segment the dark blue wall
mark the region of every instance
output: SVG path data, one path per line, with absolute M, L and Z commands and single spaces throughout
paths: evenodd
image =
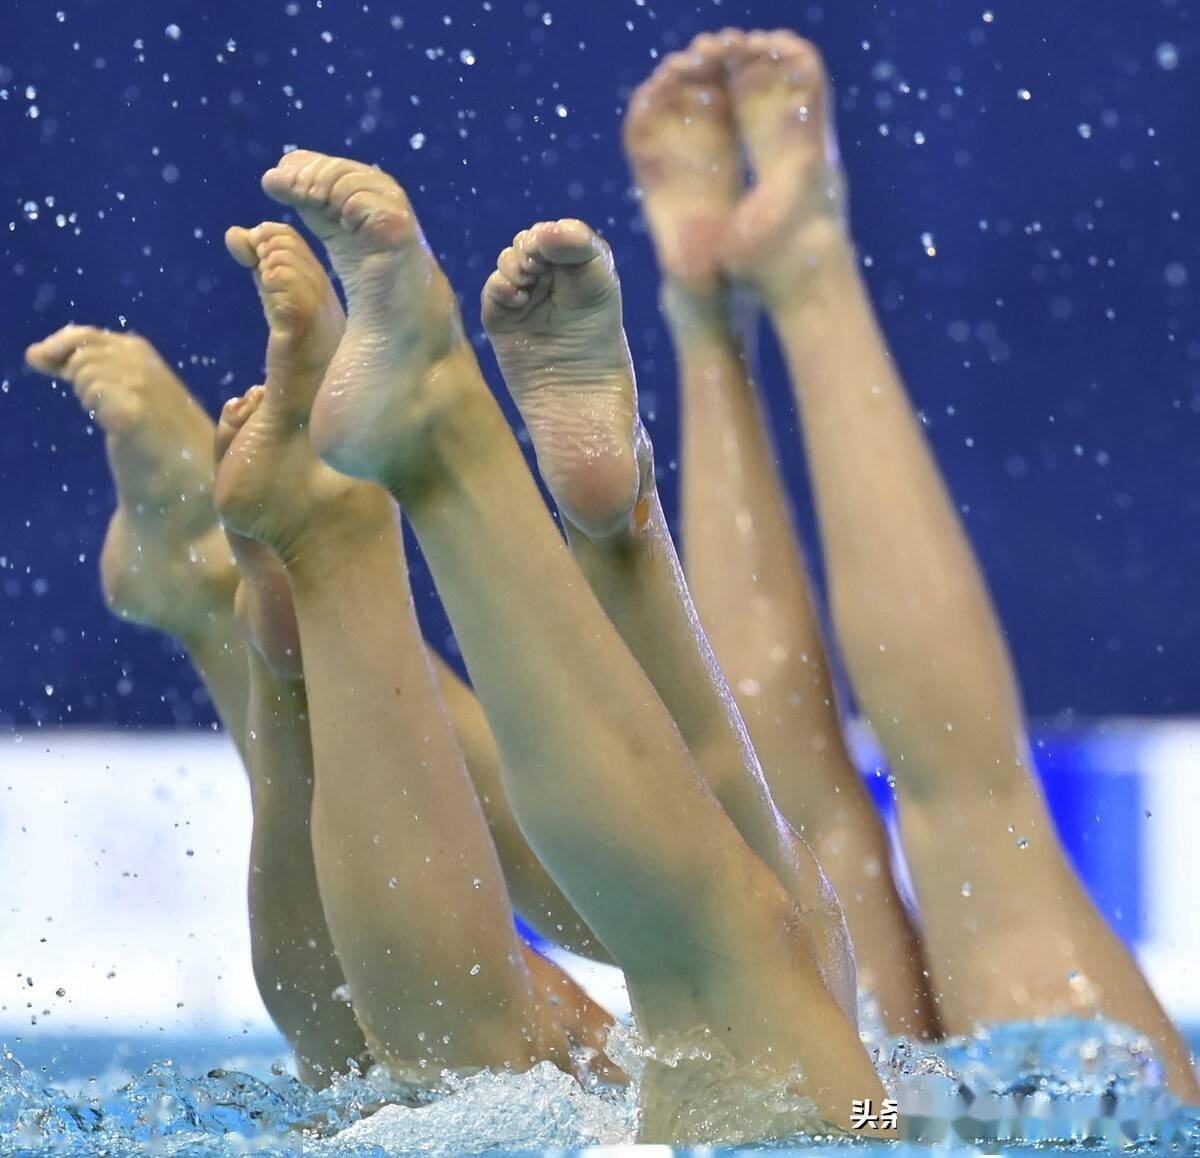
M 263 334 L 250 284 L 221 248 L 223 228 L 272 215 L 256 179 L 289 142 L 381 162 L 407 185 L 477 331 L 476 295 L 499 248 L 533 218 L 568 213 L 589 218 L 613 241 L 627 290 L 628 324 L 672 508 L 676 413 L 669 353 L 655 307 L 656 277 L 619 148 L 618 125 L 626 94 L 663 53 L 705 27 L 791 24 L 821 43 L 838 89 L 842 144 L 852 183 L 854 220 L 883 319 L 992 581 L 1034 713 L 1200 711 L 1200 534 L 1200 348 L 1195 321 L 1200 160 L 1195 127 L 1200 56 L 1193 3 L 1158 0 L 1012 1 L 907 3 L 641 0 L 261 2 L 9 0 L 0 34 L 0 275 L 0 721 L 192 722 L 211 718 L 192 677 L 167 642 L 110 620 L 96 591 L 96 558 L 111 499 L 101 448 L 69 394 L 20 369 L 22 347 L 69 319 L 141 329 L 165 351 L 210 406 L 257 379 Z M 768 353 L 768 385 L 781 425 L 790 422 L 785 388 Z M 784 455 L 803 508 L 799 453 L 788 433 Z M 417 593 L 440 639 L 426 574 L 417 573 Z M 938 255 L 925 255 L 922 233 L 932 233 Z

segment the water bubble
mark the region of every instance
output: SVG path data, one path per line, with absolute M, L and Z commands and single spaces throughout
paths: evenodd
M 476 56 L 470 49 L 465 48 L 460 51 L 459 56 L 460 62 L 467 66 L 473 66 L 476 62 Z
M 470 972 L 470 976 L 477 976 L 481 970 L 481 966 L 477 963 L 471 967 Z
M 982 15 L 982 20 L 986 23 L 993 23 L 995 18 L 994 12 L 990 10 L 985 10 Z
M 1180 288 L 1187 284 L 1189 276 L 1187 268 L 1182 262 L 1172 261 L 1165 267 L 1164 276 L 1168 285 L 1173 288 Z
M 179 180 L 180 172 L 177 166 L 173 164 L 166 164 L 162 170 L 162 179 L 168 184 L 174 184 Z
M 1017 840 L 1016 844 L 1018 849 L 1023 851 L 1029 847 L 1030 843 L 1029 838 L 1022 836 Z
M 372 834 L 371 840 L 373 845 L 379 845 L 382 839 L 380 834 Z
M 479 878 L 475 878 L 472 882 L 472 887 L 477 890 L 481 888 L 482 882 Z
M 39 217 L 39 207 L 35 201 L 29 200 L 24 203 L 23 208 L 23 213 L 27 220 L 31 221 L 37 221 Z
M 388 880 L 388 888 L 393 890 L 398 887 L 398 882 L 397 878 L 393 877 Z
M 1158 45 L 1155 51 L 1156 62 L 1160 68 L 1166 71 L 1171 71 L 1177 68 L 1180 62 L 1178 48 L 1172 42 L 1163 42 Z
M 418 131 L 409 138 L 410 147 L 414 150 L 420 150 L 424 145 L 426 141 L 426 135 L 422 132 Z
M 166 26 L 164 30 L 165 35 L 169 40 L 177 41 L 181 38 L 182 32 L 180 26 L 176 23 L 171 23 Z
M 922 232 L 920 240 L 923 248 L 928 257 L 934 257 L 937 253 L 936 247 L 932 233 L 928 232 Z
M 1017 90 L 1017 95 L 1018 99 L 1024 102 L 1030 101 L 1032 94 L 1027 88 L 1021 88 Z
M 66 997 L 66 991 L 65 987 L 58 987 L 55 992 L 57 997 Z
M 961 886 L 960 892 L 963 897 L 967 898 L 972 895 L 972 885 L 970 881 L 964 881 Z
M 913 133 L 913 140 L 916 145 L 923 145 L 926 141 L 926 136 L 923 131 L 918 130 Z
M 560 103 L 555 106 L 555 112 L 560 118 L 564 118 L 568 116 L 568 109 L 564 104 Z
M 1080 137 L 1086 140 L 1091 138 L 1093 130 L 1091 125 L 1085 122 L 1079 124 L 1077 128 Z
M 324 43 L 328 44 L 332 43 L 334 38 L 332 32 L 327 30 L 325 30 L 320 33 L 320 38 Z

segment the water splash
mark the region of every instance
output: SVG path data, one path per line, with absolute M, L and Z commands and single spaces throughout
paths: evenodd
M 101 1152 L 121 1158 L 151 1150 L 157 1154 L 299 1153 L 429 1155 L 572 1149 L 632 1143 L 639 1129 L 638 1089 L 616 1090 L 592 1081 L 580 1083 L 547 1062 L 521 1074 L 485 1071 L 465 1078 L 446 1073 L 436 1093 L 400 1086 L 376 1072 L 340 1077 L 328 1090 L 314 1091 L 279 1071 L 262 1078 L 228 1067 L 191 1078 L 169 1063 L 155 1063 L 140 1075 L 95 1083 L 84 1097 L 51 1086 L 7 1051 L 0 1053 L 0 1155 L 45 1150 L 68 1155 Z M 863 1041 L 873 1055 L 888 1093 L 900 1103 L 913 1144 L 901 1148 L 905 1154 L 929 1153 L 928 1146 L 988 1144 L 989 1151 L 1021 1144 L 1059 1151 L 1119 1147 L 1152 1154 L 1196 1153 L 1200 1146 L 1200 1109 L 1181 1108 L 1166 1091 L 1162 1070 L 1144 1036 L 1109 1022 L 1076 1019 L 1007 1024 L 932 1046 L 886 1035 L 872 1002 L 862 1004 Z M 650 1049 L 629 1026 L 614 1029 L 608 1053 L 628 1073 L 652 1084 L 662 1072 L 688 1076 L 689 1066 L 721 1060 L 704 1034 Z M 749 1082 L 741 1099 L 762 1121 L 796 1121 L 808 1106 L 781 1085 L 765 1094 L 761 1083 Z M 696 1108 L 699 1127 L 717 1129 L 712 1107 L 730 1100 L 732 1071 L 723 1073 L 719 1096 Z

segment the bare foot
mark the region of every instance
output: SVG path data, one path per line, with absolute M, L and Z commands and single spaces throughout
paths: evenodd
M 620 286 L 608 247 L 584 222 L 566 219 L 540 223 L 516 236 L 513 245 L 502 252 L 483 292 L 483 318 L 507 385 L 531 434 L 541 474 L 565 518 L 590 536 L 603 537 L 628 528 L 641 488 L 640 449 L 648 455 L 648 441 L 641 437 L 632 364 L 622 325 Z
M 722 266 L 731 277 L 751 283 L 770 305 L 804 280 L 805 271 L 815 268 L 832 250 L 845 244 L 844 187 L 829 100 L 830 89 L 822 60 L 814 46 L 789 31 L 748 33 L 725 51 L 728 89 L 739 131 L 754 172 L 755 182 L 736 207 L 723 243 Z
M 300 681 L 304 675 L 298 625 L 286 570 L 281 560 L 266 543 L 244 536 L 227 525 L 223 529 L 237 566 L 240 578 L 235 595 L 235 610 L 247 642 L 264 661 L 273 674 L 281 680 Z M 236 436 L 260 405 L 264 388 L 257 385 L 241 398 L 230 400 L 223 409 L 215 437 L 215 463 L 217 472 Z
M 238 578 L 213 510 L 211 449 L 214 424 L 146 339 L 131 333 L 115 333 L 87 326 L 69 325 L 26 350 L 26 359 L 34 370 L 69 381 L 79 399 L 105 433 L 108 458 L 117 493 L 117 508 L 109 526 L 101 556 L 101 579 L 108 604 L 118 616 L 168 633 L 184 641 L 194 641 L 231 602 Z
M 731 104 L 725 88 L 725 54 L 744 40 L 744 33 L 728 29 L 720 34 L 700 34 L 683 52 L 671 53 L 632 95 L 623 126 L 625 148 L 642 196 L 643 206 L 660 265 L 669 282 L 690 294 L 711 295 L 721 287 L 720 248 L 742 188 L 743 167 Z
M 329 464 L 348 475 L 401 485 L 394 472 L 428 453 L 427 432 L 430 410 L 445 405 L 445 383 L 455 381 L 454 360 L 474 361 L 464 340 L 455 297 L 428 247 L 405 192 L 391 177 L 372 167 L 346 159 L 301 150 L 286 154 L 262 179 L 263 188 L 273 199 L 296 208 L 305 224 L 322 240 L 345 290 L 349 315 L 345 333 L 331 361 L 312 410 L 313 447 Z
M 287 565 L 300 556 L 307 533 L 323 524 L 340 524 L 350 530 L 363 490 L 372 490 L 324 465 L 309 442 L 309 422 L 314 400 L 342 334 L 341 319 L 328 277 L 307 243 L 290 226 L 268 223 L 251 230 L 236 228 L 227 233 L 227 246 L 239 262 L 254 270 L 270 332 L 266 383 L 227 403 L 220 418 L 217 442 L 219 461 L 215 486 L 216 508 L 228 531 L 264 544 Z M 239 543 L 239 558 L 248 549 Z

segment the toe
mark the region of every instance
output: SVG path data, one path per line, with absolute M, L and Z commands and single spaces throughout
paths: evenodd
M 523 243 L 523 239 L 502 251 L 497 260 L 497 272 L 508 281 L 521 288 L 528 287 L 536 280 L 537 270 L 533 262 L 525 262 L 522 250 L 519 246 Z
M 50 374 L 61 373 L 72 356 L 85 347 L 97 347 L 107 342 L 112 336 L 109 332 L 94 327 L 70 324 L 57 331 L 44 340 L 29 347 L 26 352 L 26 360 L 31 367 L 43 373 Z
M 605 253 L 606 245 L 587 224 L 577 219 L 563 219 L 554 222 L 540 223 L 531 230 L 525 244 L 525 251 L 554 264 L 579 265 L 588 262 Z
M 514 308 L 526 305 L 531 298 L 528 289 L 515 283 L 498 268 L 490 276 L 484 285 L 483 296 L 485 306 L 490 303 L 501 307 Z
M 243 227 L 234 226 L 227 229 L 224 240 L 227 250 L 234 259 L 241 265 L 247 268 L 253 268 L 257 263 L 257 256 L 251 231 Z

